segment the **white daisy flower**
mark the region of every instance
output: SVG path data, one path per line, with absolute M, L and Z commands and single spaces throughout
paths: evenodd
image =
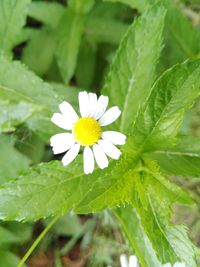
M 94 93 L 88 93 L 85 91 L 79 93 L 79 106 L 81 117 L 79 117 L 73 107 L 69 103 L 65 101 L 60 104 L 59 107 L 61 113 L 54 113 L 51 119 L 51 121 L 59 127 L 70 132 L 60 133 L 51 137 L 50 141 L 54 154 L 66 153 L 62 159 L 63 166 L 65 166 L 71 163 L 77 156 L 83 145 L 84 170 L 86 174 L 92 173 L 94 169 L 95 161 L 101 170 L 108 166 L 108 157 L 116 160 L 120 158 L 121 152 L 116 146 L 125 144 L 126 136 L 120 132 L 114 131 L 102 131 L 102 127 L 110 124 L 117 120 L 121 113 L 121 112 L 117 106 L 112 107 L 106 111 L 108 104 L 108 97 L 101 95 L 97 100 L 97 95 Z

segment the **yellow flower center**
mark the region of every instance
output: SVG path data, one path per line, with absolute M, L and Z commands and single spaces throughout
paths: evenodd
M 84 146 L 89 146 L 95 144 L 99 139 L 101 135 L 101 129 L 100 125 L 95 119 L 91 118 L 80 118 L 75 124 L 73 129 L 73 133 L 74 137 L 78 143 Z

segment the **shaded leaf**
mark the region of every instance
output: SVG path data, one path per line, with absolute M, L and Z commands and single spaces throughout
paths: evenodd
M 30 160 L 25 156 L 18 151 L 14 146 L 14 140 L 12 136 L 0 135 L 0 184 L 2 184 L 12 178 L 14 178 L 23 170 L 27 169 L 30 163 Z
M 10 56 L 11 50 L 16 39 L 16 37 L 20 32 L 25 23 L 28 10 L 28 6 L 30 2 L 30 0 L 1 0 L 0 3 L 0 53 L 2 53 Z
M 67 9 L 60 22 L 57 29 L 57 42 L 58 42 L 57 46 L 56 55 L 58 64 L 62 77 L 66 84 L 71 79 L 74 73 L 77 61 L 78 54 L 82 35 L 84 27 L 84 17 L 80 15 L 75 14 L 71 9 Z

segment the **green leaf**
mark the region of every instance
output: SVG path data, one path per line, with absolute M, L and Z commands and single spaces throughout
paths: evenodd
M 165 9 L 161 6 L 156 5 L 146 12 L 132 24 L 122 41 L 111 66 L 110 72 L 109 72 L 106 83 L 103 89 L 103 93 L 109 96 L 111 105 L 118 105 L 123 112 L 119 121 L 121 132 L 129 132 L 131 125 L 135 119 L 138 109 L 149 95 L 151 86 L 155 75 L 155 67 L 161 50 L 162 32 L 164 23 Z
M 58 64 L 62 77 L 66 84 L 67 84 L 74 74 L 74 73 L 76 66 L 79 49 L 82 35 L 84 28 L 84 16 L 78 15 L 74 13 L 71 9 L 67 9 L 60 22 L 57 29 L 57 42 L 58 42 L 56 54 Z
M 51 87 L 40 79 L 33 73 L 29 71 L 26 67 L 19 62 L 11 62 L 2 56 L 0 59 L 0 106 L 2 111 L 0 118 L 0 131 L 9 131 L 14 130 L 17 125 L 21 123 L 26 122 L 30 129 L 37 132 L 46 139 L 49 139 L 50 136 L 55 133 L 56 127 L 50 122 L 50 118 L 54 112 L 58 109 L 58 105 L 61 101 L 61 99 Z
M 25 156 L 18 151 L 14 146 L 14 140 L 12 136 L 0 135 L 0 184 L 2 184 L 12 178 L 14 178 L 23 170 L 27 169 L 30 163 L 30 160 Z
M 182 191 L 179 187 L 172 183 L 161 175 L 158 168 L 154 162 L 144 159 L 142 164 L 135 174 L 134 179 L 135 185 L 133 186 L 134 190 L 133 195 L 133 205 L 139 214 L 144 231 L 152 243 L 152 245 L 157 254 L 159 260 L 163 263 L 171 262 L 172 264 L 177 261 L 184 262 L 189 266 L 196 267 L 194 247 L 188 237 L 186 228 L 182 226 L 173 226 L 170 222 L 171 213 L 171 208 L 174 203 L 178 203 L 187 204 L 192 203 L 190 198 L 186 192 Z
M 114 212 L 130 244 L 130 245 L 136 254 L 139 260 L 143 267 L 162 267 L 162 265 L 159 261 L 154 250 L 153 251 L 152 245 L 145 232 L 141 224 L 141 220 L 139 216 L 135 210 L 130 206 L 126 206 L 126 207 L 115 209 Z
M 22 60 L 29 68 L 37 74 L 37 75 L 42 76 L 48 71 L 52 62 L 53 61 L 56 48 L 56 40 L 55 33 L 51 28 L 47 27 L 43 27 L 41 30 L 34 34 L 23 51 L 23 55 Z
M 84 0 L 86 1 L 78 0 L 69 0 L 68 3 L 69 7 L 77 14 L 86 14 L 90 11 L 94 4 L 95 0 Z
M 171 39 L 170 41 L 174 47 L 174 53 L 176 52 L 181 58 L 181 60 L 185 59 L 189 57 L 192 58 L 196 58 L 198 54 L 200 51 L 200 34 L 199 30 L 194 27 L 187 17 L 183 15 L 183 13 L 177 8 L 172 4 L 170 5 L 169 5 L 166 22 L 166 29 L 170 35 Z M 177 22 L 179 26 L 178 28 L 177 26 Z
M 174 145 L 176 140 L 176 136 L 183 118 L 184 112 L 191 107 L 200 93 L 200 81 L 199 77 L 200 73 L 200 60 L 179 64 L 168 70 L 154 83 L 151 94 L 147 100 L 145 105 L 139 109 L 138 115 L 131 133 L 134 138 L 136 147 L 141 151 L 146 151 L 159 150 Z
M 129 6 L 133 8 L 133 9 L 137 9 L 141 12 L 145 11 L 146 9 L 149 5 L 150 4 L 156 2 L 152 0 L 103 0 L 105 1 L 116 2 L 120 2 Z
M 137 163 L 131 158 L 124 157 L 120 160 L 111 162 L 108 168 L 103 171 L 97 168 L 92 175 L 84 175 L 83 168 L 81 163 L 77 158 L 76 161 L 66 168 L 62 166 L 61 162 L 55 161 L 48 163 L 43 163 L 30 169 L 18 178 L 19 179 L 9 183 L 0 189 L 0 218 L 4 220 L 34 220 L 52 215 L 61 214 L 65 213 L 69 208 L 79 213 L 89 213 L 98 211 L 130 201 L 133 181 L 129 168 L 134 166 Z
M 95 16 L 92 12 L 92 15 L 87 19 L 85 31 L 86 34 L 88 39 L 99 43 L 103 42 L 107 43 L 116 44 L 118 45 L 121 39 L 125 33 L 127 29 L 128 26 L 124 23 L 120 22 L 119 20 L 113 19 L 109 17 L 99 17 Z
M 16 267 L 19 262 L 19 258 L 17 256 L 10 252 L 5 250 L 0 250 L 0 266 L 12 267 Z M 22 266 L 25 267 L 25 265 Z
M 55 3 L 40 1 L 36 1 L 38 2 L 32 2 L 29 8 L 29 13 L 28 11 L 29 16 L 34 18 L 35 19 L 44 23 L 45 24 L 50 26 L 54 28 L 57 27 L 58 24 L 60 20 L 64 13 L 65 9 L 62 5 L 55 2 Z
M 181 176 L 200 177 L 200 139 L 199 137 L 187 136 L 183 136 L 179 138 L 179 140 L 178 144 L 174 147 L 165 150 L 157 151 L 150 154 L 150 157 L 154 159 L 158 162 L 161 167 L 162 170 L 167 174 Z
M 76 77 L 78 85 L 81 88 L 90 88 L 92 87 L 92 83 L 94 79 L 95 73 L 96 61 L 96 57 L 97 47 L 92 43 L 88 42 L 85 40 L 82 44 L 79 55 L 77 68 L 76 71 Z
M 25 23 L 28 10 L 28 6 L 30 2 L 30 0 L 1 0 L 0 3 L 0 53 L 2 53 L 10 56 L 11 50 L 16 39 L 16 37 L 20 32 Z
M 19 241 L 18 235 L 17 237 L 14 233 L 2 226 L 0 226 L 0 237 L 1 235 L 0 244 L 0 248 L 5 247 L 6 245 L 18 243 Z

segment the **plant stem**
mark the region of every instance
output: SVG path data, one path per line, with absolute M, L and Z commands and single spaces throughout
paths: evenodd
M 22 267 L 24 263 L 25 263 L 28 258 L 32 253 L 37 246 L 43 238 L 51 228 L 58 219 L 61 216 L 57 216 L 53 218 L 53 219 L 40 234 L 28 250 L 17 266 L 18 267 Z

